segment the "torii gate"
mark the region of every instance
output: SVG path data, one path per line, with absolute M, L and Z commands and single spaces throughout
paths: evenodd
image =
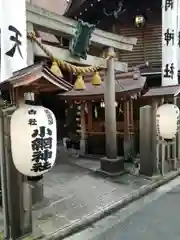
M 77 63 L 81 65 L 103 65 L 104 68 L 107 69 L 107 75 L 105 83 L 106 87 L 105 94 L 104 98 L 106 103 L 105 113 L 106 131 L 106 157 L 109 159 L 117 160 L 116 128 L 116 117 L 114 104 L 115 100 L 115 88 L 114 71 L 128 72 L 128 68 L 127 63 L 123 63 L 118 61 L 115 61 L 113 57 L 108 60 L 90 55 L 87 56 L 87 60 L 85 60 L 72 56 L 68 50 L 61 48 L 44 45 L 48 50 L 52 52 L 55 57 L 73 63 Z M 40 8 L 31 4 L 27 4 L 27 11 L 28 31 L 32 31 L 34 26 L 38 29 L 46 32 L 62 36 L 66 36 L 71 39 L 73 35 L 73 29 L 75 29 L 77 22 L 75 21 Z M 98 29 L 94 29 L 96 30 L 92 33 L 91 44 L 97 47 L 102 48 L 107 47 L 109 56 L 114 56 L 114 49 L 121 50 L 132 51 L 133 47 L 136 43 L 137 39 L 133 37 L 126 37 L 108 32 Z M 32 45 L 29 41 L 30 46 L 28 55 L 31 56 L 31 63 L 33 63 L 33 54 L 37 56 L 46 56 L 36 44 Z
M 107 151 L 106 155 L 108 163 L 120 161 L 117 159 L 116 128 L 116 121 L 115 104 L 114 106 L 115 98 L 115 83 L 114 76 L 115 78 L 114 70 L 125 72 L 129 71 L 126 63 L 115 61 L 114 56 L 114 49 L 121 50 L 132 51 L 134 45 L 136 44 L 137 40 L 136 38 L 128 38 L 111 33 L 106 32 L 98 29 L 95 29 L 91 40 L 92 44 L 97 46 L 101 48 L 107 47 L 109 56 L 112 56 L 106 60 L 100 57 L 96 57 L 89 55 L 87 56 L 87 60 L 83 60 L 79 58 L 72 57 L 69 52 L 70 51 L 64 49 L 55 47 L 45 46 L 48 50 L 52 52 L 55 57 L 65 61 L 73 63 L 77 63 L 81 65 L 103 65 L 104 68 L 107 69 L 107 76 L 105 82 L 106 87 L 105 94 L 105 101 L 106 109 L 105 107 L 106 135 L 106 141 Z M 34 27 L 40 30 L 62 36 L 66 35 L 68 38 L 72 38 L 73 34 L 73 30 L 76 26 L 77 22 L 67 18 L 32 5 L 27 3 L 27 26 L 28 32 L 33 32 Z M 19 182 L 19 188 L 17 190 L 20 197 L 21 189 L 26 196 L 26 202 L 25 207 L 27 206 L 26 212 L 23 213 L 24 209 L 18 209 L 18 214 L 24 216 L 21 218 L 27 220 L 26 228 L 25 230 L 28 234 L 32 229 L 32 220 L 30 207 L 31 203 L 31 193 L 28 186 L 22 184 L 22 178 Z M 34 56 L 44 56 L 44 54 L 40 48 L 36 44 L 30 40 L 28 40 L 28 65 L 34 64 Z M 17 234 L 21 233 L 20 223 L 17 223 L 19 229 L 17 229 L 18 233 Z M 37 192 L 36 187 L 33 191 Z

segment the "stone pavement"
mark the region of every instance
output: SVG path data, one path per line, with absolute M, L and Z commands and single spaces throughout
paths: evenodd
M 140 190 L 143 191 L 141 194 L 145 193 L 146 188 L 150 190 L 152 185 L 156 182 L 155 180 L 147 179 L 134 173 L 135 174 L 127 174 L 114 178 L 105 178 L 95 171 L 99 168 L 99 162 L 92 160 L 72 158 L 66 158 L 68 157 L 59 159 L 56 166 L 48 173 L 44 177 L 44 191 L 45 199 L 43 203 L 34 207 L 33 212 L 33 234 L 31 239 L 61 239 L 76 230 L 83 226 L 91 223 L 117 207 L 123 206 L 124 202 L 131 201 L 132 195 L 136 198 L 140 195 Z
M 102 177 L 88 169 L 82 167 L 71 163 L 72 162 L 60 163 L 50 172 L 44 177 L 45 193 L 46 200 L 45 201 L 44 206 L 38 206 L 33 213 L 34 223 L 34 230 L 35 234 L 49 237 L 56 231 L 60 231 L 62 236 L 68 233 L 76 223 L 86 219 L 91 218 L 99 212 L 103 212 L 107 208 L 116 202 L 121 200 L 132 192 L 139 189 L 140 187 L 148 185 L 151 181 L 140 177 L 134 176 L 127 174 L 117 178 L 111 179 Z M 84 160 L 75 160 L 79 162 Z
M 82 240 L 86 239 L 91 240 L 180 240 L 180 227 L 179 229 L 180 215 L 179 201 L 180 197 L 180 178 L 170 182 L 174 182 L 174 187 L 172 188 L 171 186 L 166 189 L 161 189 L 168 185 L 161 187 L 156 191 L 141 199 L 129 205 L 125 208 L 100 221 L 95 223 L 92 227 L 90 227 L 83 231 L 72 236 L 67 238 L 67 240 Z

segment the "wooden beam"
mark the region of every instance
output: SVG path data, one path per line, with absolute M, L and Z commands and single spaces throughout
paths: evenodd
M 93 130 L 93 126 L 92 111 L 92 101 L 87 101 L 87 108 L 88 112 L 87 115 L 88 115 L 87 119 L 88 117 L 87 122 L 88 127 L 86 128 L 88 128 L 88 132 L 92 132 Z
M 27 7 L 27 21 L 32 23 L 37 26 L 41 30 L 46 32 L 48 31 L 57 35 L 64 35 L 69 36 L 70 39 L 74 34 L 74 31 L 76 27 L 77 23 L 78 22 L 55 13 L 53 13 L 41 8 L 28 3 L 26 3 Z M 95 31 L 93 32 L 91 40 L 92 44 L 102 46 L 100 47 L 107 46 L 114 47 L 115 49 L 119 49 L 123 50 L 132 51 L 133 47 L 137 42 L 137 38 L 133 37 L 126 37 L 108 32 L 99 29 L 95 29 Z
M 107 60 L 106 60 L 102 58 L 89 55 L 88 55 L 86 60 L 82 59 L 77 57 L 78 58 L 73 57 L 69 51 L 69 50 L 61 48 L 55 47 L 46 44 L 42 44 L 53 54 L 53 56 L 57 58 L 68 62 L 75 63 L 82 65 L 87 65 L 85 66 L 91 65 L 93 66 L 98 65 L 102 65 L 105 69 L 107 66 Z M 120 62 L 116 61 L 115 64 L 115 70 L 117 71 L 126 72 L 128 71 L 128 67 L 127 63 Z M 47 57 L 47 56 L 35 42 L 33 47 L 34 49 L 34 53 L 36 56 Z
M 80 8 L 86 0 L 73 0 L 73 4 L 72 2 L 71 5 L 65 15 L 68 16 L 66 15 L 70 16 Z

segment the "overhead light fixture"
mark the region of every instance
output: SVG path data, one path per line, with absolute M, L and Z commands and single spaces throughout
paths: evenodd
M 143 15 L 136 15 L 135 19 L 135 23 L 136 27 L 140 27 L 144 26 L 145 22 L 145 19 Z

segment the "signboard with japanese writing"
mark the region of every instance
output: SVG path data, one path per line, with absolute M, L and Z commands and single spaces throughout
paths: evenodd
M 16 168 L 19 172 L 26 176 L 37 176 L 41 175 L 50 170 L 53 166 L 55 162 L 56 154 L 57 137 L 56 120 L 54 114 L 49 109 L 39 106 L 24 105 L 13 113 L 11 120 L 11 145 L 13 161 Z
M 3 81 L 7 79 L 12 76 L 12 73 L 23 68 L 27 66 L 27 42 L 26 19 L 26 0 L 21 0 L 15 1 L 9 0 L 1 1 L 1 12 L 0 16 L 1 20 L 0 19 L 1 35 L 1 76 L 0 80 Z
M 178 30 L 177 17 L 178 1 L 176 0 L 163 0 L 162 3 L 162 86 L 174 85 L 178 84 L 178 70 L 177 66 L 178 62 L 177 58 L 178 58 L 177 54 L 178 46 Z

